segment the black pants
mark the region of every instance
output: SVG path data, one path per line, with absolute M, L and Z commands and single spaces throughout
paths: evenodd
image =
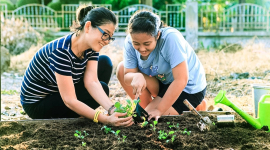
M 189 111 L 189 110 L 183 102 L 186 99 L 191 103 L 194 108 L 195 108 L 201 103 L 205 96 L 206 92 L 206 88 L 199 92 L 194 94 L 190 94 L 183 91 L 182 92 L 178 98 L 172 106 L 179 114 L 182 114 L 184 110 L 185 111 Z M 166 92 L 170 84 L 163 84 L 163 83 L 159 81 L 159 91 L 158 96 L 162 98 Z
M 67 107 L 64 103 L 59 92 L 48 95 L 44 100 L 42 100 L 36 103 L 32 104 L 23 104 L 23 108 L 30 118 L 35 119 L 40 119 L 61 118 L 74 118 L 79 117 L 79 115 Z M 111 76 L 112 70 L 113 68 L 112 63 L 109 57 L 103 55 L 99 57 L 98 68 L 98 79 L 99 79 L 104 91 L 105 91 L 108 96 L 109 96 L 109 89 L 108 84 Z M 87 90 L 84 85 L 83 79 L 80 79 L 82 80 L 78 83 L 74 85 L 77 98 L 79 100 L 87 105 L 92 108 L 95 109 L 100 106 L 92 97 Z

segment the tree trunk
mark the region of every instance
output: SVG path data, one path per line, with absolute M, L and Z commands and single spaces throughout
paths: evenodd
M 148 5 L 152 7 L 152 0 L 140 0 L 140 4 L 143 4 Z

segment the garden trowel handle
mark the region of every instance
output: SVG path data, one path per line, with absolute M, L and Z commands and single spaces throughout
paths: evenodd
M 203 118 L 197 111 L 190 103 L 186 98 L 183 102 L 193 113 L 200 116 L 200 118 Z

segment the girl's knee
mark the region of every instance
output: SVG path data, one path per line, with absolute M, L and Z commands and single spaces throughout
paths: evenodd
M 116 71 L 116 75 L 118 79 L 118 80 L 122 78 L 123 78 L 124 74 L 124 65 L 122 60 L 118 65 Z

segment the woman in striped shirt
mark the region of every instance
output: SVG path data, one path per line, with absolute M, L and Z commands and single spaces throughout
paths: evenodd
M 36 119 L 63 118 L 72 118 L 82 116 L 93 120 L 99 122 L 116 126 L 131 126 L 133 122 L 131 117 L 123 118 L 119 117 L 127 115 L 123 113 L 113 113 L 113 104 L 108 97 L 109 91 L 108 84 L 112 70 L 112 63 L 109 57 L 105 56 L 99 56 L 99 52 L 102 47 L 114 40 L 112 37 L 117 24 L 115 15 L 109 10 L 103 7 L 95 8 L 90 6 L 77 8 L 77 22 L 74 22 L 72 28 L 75 32 L 46 44 L 37 52 L 31 61 L 25 73 L 21 88 L 21 93 L 20 95 L 21 103 L 25 111 L 31 118 Z M 101 105 L 104 109 L 108 110 L 109 116 L 101 114 L 95 109 Z

